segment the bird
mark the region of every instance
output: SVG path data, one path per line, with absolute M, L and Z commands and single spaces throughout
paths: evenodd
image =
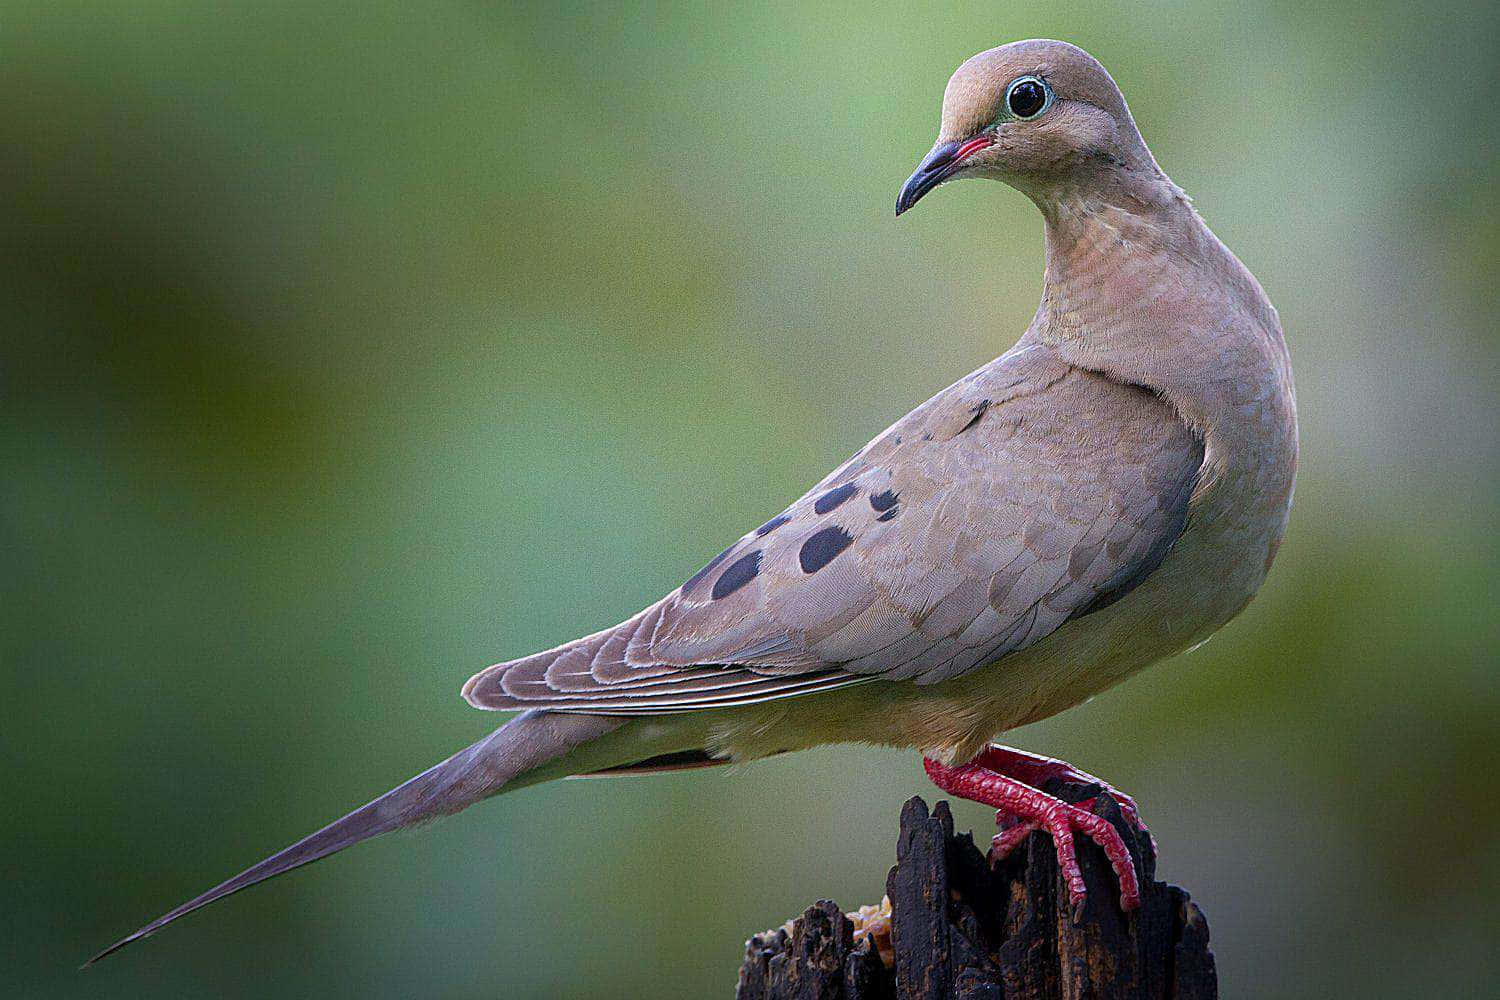
M 617 626 L 478 671 L 461 690 L 474 708 L 520 713 L 468 748 L 120 939 L 91 963 L 209 903 L 360 842 L 536 783 L 578 775 L 642 774 L 752 760 L 838 742 L 914 749 L 941 791 L 995 807 L 1000 828 L 992 849 L 1000 856 L 1037 830 L 1050 835 L 1076 916 L 1087 895 L 1073 847 L 1079 834 L 1102 846 L 1117 876 L 1121 909 L 1137 907 L 1141 892 L 1121 835 L 1084 803 L 1069 804 L 1042 789 L 1052 777 L 1089 783 L 1116 796 L 1127 820 L 1146 833 L 1135 801 L 1068 763 L 993 743 L 1004 732 L 1070 708 L 1154 662 L 1197 645 L 1241 612 L 1266 579 L 1289 521 L 1299 438 L 1290 358 L 1278 315 L 1255 277 L 1209 228 L 1150 153 L 1115 81 L 1096 58 L 1070 43 L 1034 38 L 994 47 L 962 62 L 945 87 L 938 139 L 898 192 L 898 217 L 942 184 L 972 178 L 999 180 L 1032 200 L 1045 220 L 1045 287 L 1031 323 L 1011 349 L 914 408 L 773 518 L 745 533 L 669 594 Z

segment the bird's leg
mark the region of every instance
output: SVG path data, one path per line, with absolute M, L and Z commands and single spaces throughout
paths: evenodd
M 992 862 L 1003 860 L 1032 833 L 1041 828 L 1039 821 L 1032 819 L 1023 819 L 1004 810 L 997 810 L 996 819 L 1000 831 L 992 840 L 990 855 Z
M 1122 814 L 1135 830 L 1148 838 L 1155 853 L 1156 847 L 1154 838 L 1141 819 L 1139 809 L 1133 798 L 1095 776 L 1082 771 L 1065 761 L 1034 754 L 997 744 L 990 744 L 975 758 L 974 763 L 994 772 L 1011 777 L 1040 790 L 1049 780 L 1060 780 L 1072 783 L 1097 786 L 1112 797 L 1119 804 Z M 996 816 L 1006 829 L 1013 829 L 1016 824 Z M 1025 834 L 1016 834 L 1014 839 L 1017 844 L 1024 840 Z M 1092 799 L 1076 804 L 1087 809 Z M 1004 858 L 1008 848 L 999 856 Z
M 944 792 L 997 808 L 1013 825 L 1005 826 L 995 840 L 994 848 L 1002 856 L 1036 829 L 1045 830 L 1054 841 L 1058 866 L 1068 886 L 1073 913 L 1080 913 L 1087 891 L 1074 851 L 1074 830 L 1081 831 L 1102 848 L 1120 882 L 1120 907 L 1128 912 L 1140 905 L 1140 891 L 1133 863 L 1122 837 L 1109 822 L 1089 811 L 1083 804 L 1072 805 L 1018 779 L 984 766 L 982 757 L 964 765 L 949 766 L 925 757 L 924 767 L 929 778 Z

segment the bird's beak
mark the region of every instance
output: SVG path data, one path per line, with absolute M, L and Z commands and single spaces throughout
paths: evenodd
M 965 140 L 939 144 L 926 157 L 902 187 L 896 203 L 896 216 L 900 215 L 911 207 L 927 193 L 957 172 L 968 157 L 994 143 L 994 136 L 986 132 Z

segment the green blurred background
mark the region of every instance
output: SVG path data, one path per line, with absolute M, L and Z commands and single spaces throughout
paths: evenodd
M 1069 713 L 1012 735 L 1017 745 L 1066 757 L 1135 793 L 1164 849 L 1163 871 L 1206 907 L 1226 996 L 1480 995 L 1500 976 L 1497 940 L 1497 651 L 1497 7 L 1249 2 L 1215 14 L 1188 3 L 791 5 L 737 9 L 371 4 L 5 4 L 0 14 L 0 648 L 5 800 L 0 816 L 0 991 L 9 996 L 730 996 L 744 938 L 825 896 L 850 907 L 880 898 L 902 800 L 933 793 L 912 753 L 840 747 L 733 770 L 540 787 L 357 850 L 216 907 L 89 972 L 74 971 L 95 948 L 489 731 L 456 693 L 472 670 L 613 623 L 657 597 L 920 400 L 1006 349 L 1028 323 L 1041 286 L 1041 218 L 1024 198 L 993 183 L 948 187 L 897 223 L 894 194 L 934 137 L 943 83 L 960 60 L 995 43 L 1042 34 L 1082 43 L 1112 68 L 1157 156 L 1278 304 L 1297 366 L 1304 450 L 1291 532 L 1261 597 L 1215 640 Z M 987 836 L 991 814 L 963 803 L 958 820 Z

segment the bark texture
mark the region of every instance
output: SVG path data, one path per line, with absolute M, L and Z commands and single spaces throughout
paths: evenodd
M 1183 889 L 1154 880 L 1155 856 L 1148 839 L 1137 835 L 1122 818 L 1115 800 L 1100 794 L 1094 809 L 1120 830 L 1129 848 L 1142 886 L 1142 906 L 1131 915 L 1119 911 L 1116 880 L 1102 851 L 1081 835 L 1076 844 L 1089 895 L 1082 913 L 1074 920 L 1049 836 L 1037 832 L 994 868 L 969 834 L 955 835 L 949 807 L 942 801 L 931 811 L 919 796 L 908 801 L 901 812 L 896 864 L 887 878 L 887 894 L 891 902 L 890 965 L 868 936 L 856 940 L 853 923 L 830 901 L 817 902 L 786 928 L 750 938 L 736 993 L 738 1000 L 1070 1000 L 1113 998 L 1136 1000 L 1210 1000 L 1217 997 L 1217 980 L 1206 918 Z M 1047 790 L 1072 802 L 1097 793 L 1097 786 L 1063 785 Z

